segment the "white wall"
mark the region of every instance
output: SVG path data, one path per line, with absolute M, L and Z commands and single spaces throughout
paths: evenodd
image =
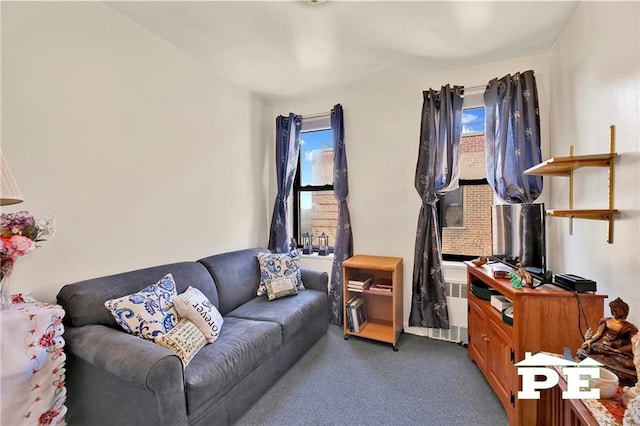
M 272 117 L 293 112 L 304 115 L 329 111 L 335 103 L 341 103 L 344 109 L 345 139 L 349 171 L 349 184 L 350 194 L 348 200 L 353 230 L 355 254 L 365 254 L 404 257 L 404 323 L 407 324 L 411 304 L 411 286 L 416 226 L 420 205 L 420 199 L 414 187 L 414 175 L 417 158 L 422 98 L 422 91 L 449 83 L 467 86 L 485 85 L 490 79 L 534 68 L 538 85 L 542 125 L 542 143 L 546 148 L 549 127 L 548 110 L 549 78 L 548 56 L 544 55 L 500 62 L 456 71 L 422 76 L 402 81 L 345 92 L 329 94 L 321 99 L 284 103 L 272 105 Z M 456 305 L 450 311 L 452 323 L 466 326 L 466 306 L 461 308 Z M 405 328 L 407 332 L 425 335 L 425 330 L 415 327 Z M 274 134 L 274 122 L 266 130 L 270 136 Z M 268 162 L 270 168 L 274 162 L 272 157 Z M 274 152 L 273 146 L 267 151 Z
M 608 244 L 606 222 L 586 220 L 574 220 L 573 235 L 569 237 L 569 224 L 567 219 L 549 218 L 552 228 L 548 243 L 553 268 L 558 272 L 570 272 L 593 279 L 598 282 L 598 291 L 609 295 L 608 302 L 619 296 L 630 305 L 629 320 L 640 326 L 640 259 L 638 246 L 640 239 L 640 85 L 640 2 L 581 2 L 551 52 L 550 140 L 552 149 L 546 153 L 550 156 L 567 156 L 572 144 L 576 154 L 609 153 L 609 125 L 616 125 L 616 151 L 621 155 L 615 162 L 614 207 L 622 211 L 615 221 L 613 244 Z M 607 208 L 607 169 L 588 168 L 576 170 L 574 186 L 574 208 Z M 568 180 L 561 178 L 545 178 L 551 182 L 551 199 L 556 208 L 568 208 Z M 608 304 L 604 312 L 609 315 Z
M 548 218 L 549 265 L 554 271 L 571 272 L 598 280 L 599 290 L 631 304 L 631 320 L 640 325 L 639 261 L 636 244 L 639 239 L 639 186 L 639 4 L 635 2 L 582 2 L 550 55 L 511 60 L 351 91 L 330 94 L 318 99 L 270 105 L 265 115 L 260 100 L 99 2 L 2 2 L 2 150 L 9 160 L 27 202 L 2 211 L 30 210 L 38 216 L 57 216 L 57 234 L 34 253 L 19 260 L 14 276 L 14 291 L 30 291 L 43 300 L 53 300 L 61 285 L 80 279 L 266 243 L 275 193 L 274 146 L 274 119 L 277 114 L 324 112 L 340 101 L 344 107 L 351 194 L 349 199 L 354 235 L 354 252 L 404 257 L 405 325 L 409 312 L 415 229 L 420 202 L 413 185 L 423 90 L 448 83 L 476 86 L 507 73 L 535 69 L 541 104 L 543 155 L 566 155 L 572 143 L 579 155 L 608 151 L 608 125 L 617 125 L 617 146 L 615 207 L 623 211 L 615 223 L 614 244 L 606 244 L 606 223 L 574 220 L 574 235 L 569 237 L 567 219 Z M 576 185 L 576 206 L 596 208 L 606 205 L 606 172 L 595 170 L 579 170 Z M 567 182 L 559 178 L 545 178 L 544 200 L 551 207 L 567 207 Z
M 268 232 L 264 176 L 263 107 L 257 98 L 99 2 L 2 2 L 2 150 L 8 159 L 26 200 L 23 204 L 3 207 L 3 211 L 29 210 L 37 216 L 57 216 L 57 233 L 35 252 L 18 260 L 14 275 L 12 291 L 31 292 L 41 300 L 53 301 L 61 285 L 77 280 L 175 261 L 190 260 L 229 250 L 266 244 Z

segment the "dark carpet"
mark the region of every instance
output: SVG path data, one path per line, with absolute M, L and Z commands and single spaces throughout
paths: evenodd
M 505 411 L 475 364 L 469 361 L 466 348 L 458 344 L 407 334 L 402 335 L 398 344 L 399 352 L 393 352 L 390 344 L 352 337 L 345 342 L 341 328 L 330 325 L 327 333 L 259 400 L 237 421 L 236 426 L 261 425 L 465 425 L 509 425 Z

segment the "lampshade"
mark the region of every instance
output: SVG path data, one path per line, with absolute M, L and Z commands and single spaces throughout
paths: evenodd
M 16 204 L 22 202 L 23 198 L 20 190 L 8 164 L 8 163 L 1 151 L 0 154 L 0 205 L 7 205 Z

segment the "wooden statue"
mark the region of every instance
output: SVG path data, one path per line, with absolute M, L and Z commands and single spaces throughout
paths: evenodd
M 632 339 L 638 332 L 638 328 L 626 320 L 630 307 L 619 297 L 609 303 L 613 317 L 606 317 L 600 320 L 595 332 L 590 327 L 586 333 L 586 339 L 578 351 L 578 357 L 582 359 L 588 356 L 593 359 L 600 362 L 619 377 L 620 385 L 633 386 L 638 379 L 633 357 Z
M 527 271 L 522 263 L 517 263 L 516 265 L 518 269 L 517 269 L 516 273 L 518 276 L 521 282 L 524 287 L 533 288 L 533 280 L 531 274 Z

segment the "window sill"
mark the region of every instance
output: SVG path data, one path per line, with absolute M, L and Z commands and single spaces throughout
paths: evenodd
M 329 259 L 333 260 L 334 256 L 333 252 L 325 256 L 321 256 L 316 252 L 317 253 L 309 254 L 301 254 L 302 259 L 303 258 L 316 259 Z
M 466 265 L 463 262 L 459 261 L 443 261 L 443 265 L 441 266 L 451 269 L 466 269 Z

